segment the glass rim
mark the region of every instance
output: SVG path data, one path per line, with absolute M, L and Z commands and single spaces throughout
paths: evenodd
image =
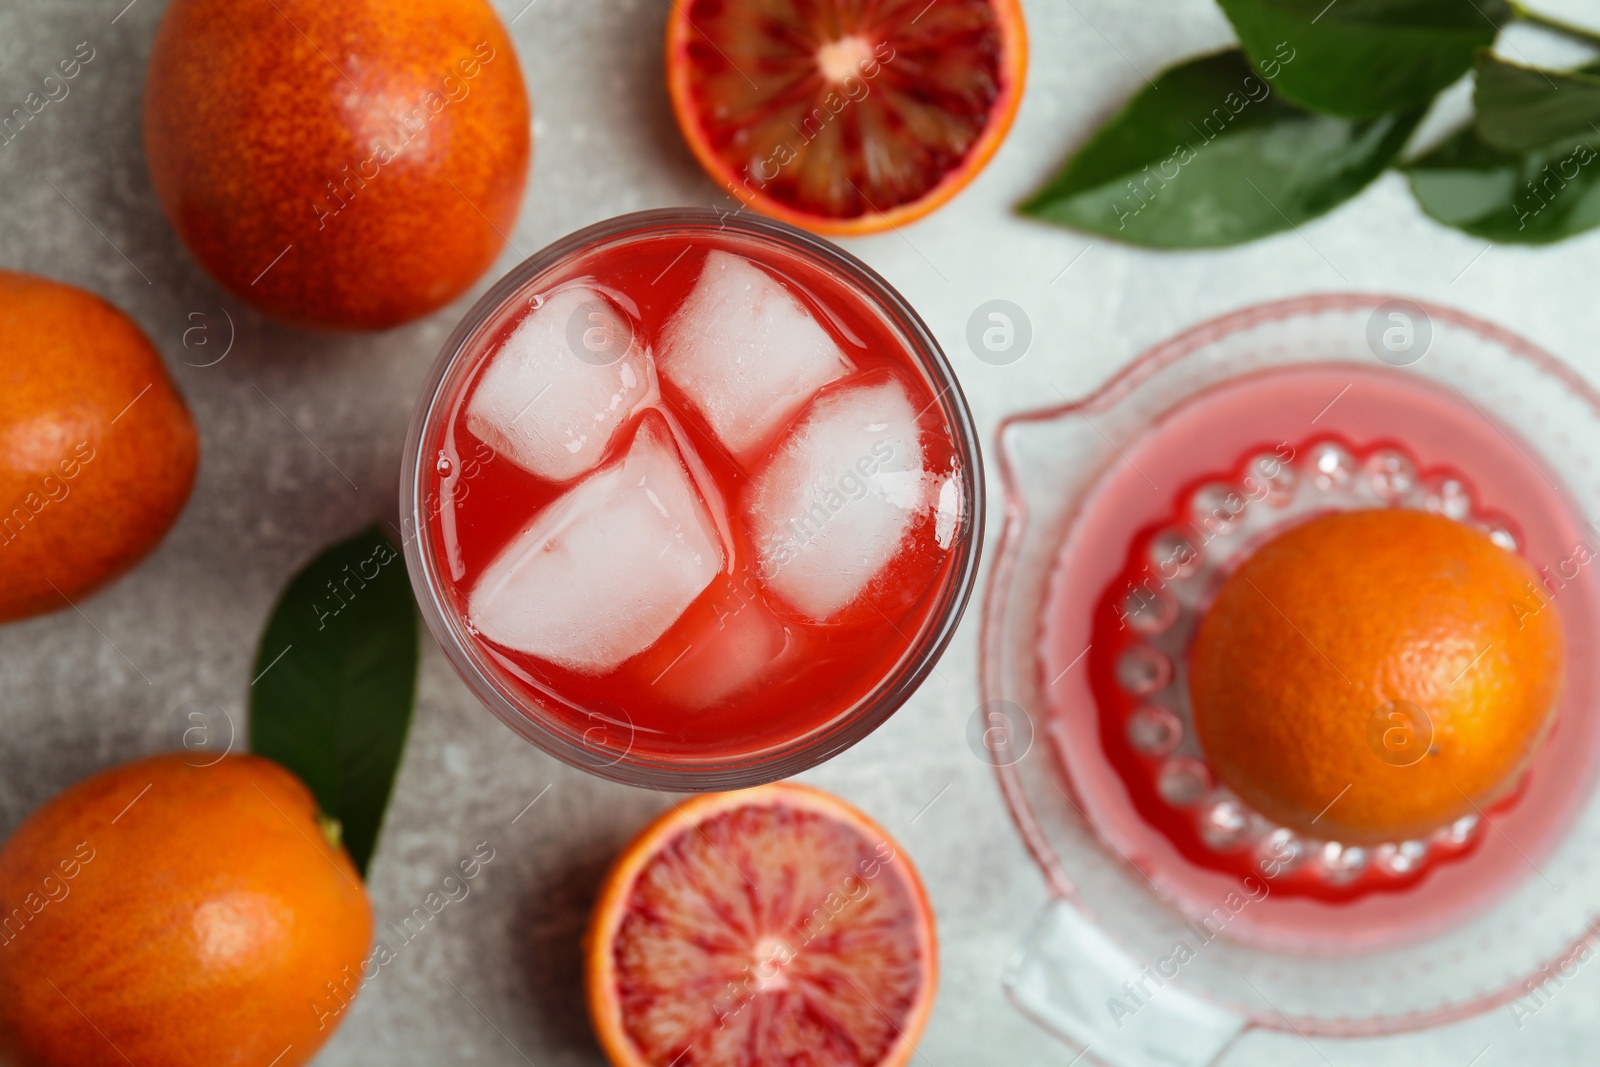
M 564 762 L 607 779 L 639 787 L 688 792 L 741 788 L 786 778 L 824 762 L 868 736 L 904 704 L 927 677 L 952 640 L 976 586 L 986 517 L 985 477 L 978 429 L 951 363 L 921 317 L 883 277 L 854 256 L 821 237 L 788 224 L 745 212 L 698 208 L 669 208 L 628 213 L 593 224 L 556 240 L 512 268 L 479 299 L 452 330 L 426 376 L 413 409 L 402 458 L 399 497 L 403 547 L 415 596 L 427 627 L 473 695 L 517 734 Z M 446 604 L 432 549 L 422 450 L 453 394 L 446 388 L 464 353 L 512 297 L 579 254 L 611 244 L 672 232 L 733 233 L 813 258 L 882 313 L 902 337 L 909 354 L 933 382 L 960 466 L 961 487 L 967 510 L 956 530 L 955 561 L 925 623 L 898 662 L 864 697 L 820 727 L 759 752 L 715 758 L 636 756 L 631 745 L 620 755 L 584 742 L 582 734 L 515 696 L 482 661 L 457 612 Z

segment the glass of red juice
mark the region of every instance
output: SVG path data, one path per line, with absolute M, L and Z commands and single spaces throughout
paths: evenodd
M 473 693 L 519 734 L 566 762 L 629 784 L 676 790 L 735 789 L 785 777 L 821 762 L 863 738 L 900 707 L 931 670 L 954 632 L 975 581 L 983 527 L 982 463 L 972 418 L 951 367 L 921 319 L 881 277 L 833 244 L 777 221 L 706 210 L 664 210 L 625 215 L 574 233 L 525 261 L 484 296 L 447 340 L 419 399 L 405 452 L 400 503 L 408 565 L 426 622 Z

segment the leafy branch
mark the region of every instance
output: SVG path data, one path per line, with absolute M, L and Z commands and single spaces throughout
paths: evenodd
M 1495 241 L 1534 244 L 1561 240 L 1600 224 L 1600 62 L 1574 70 L 1545 70 L 1504 61 L 1490 50 L 1505 27 L 1518 20 L 1600 49 L 1600 34 L 1533 12 L 1516 0 L 1217 0 L 1239 34 L 1240 48 L 1184 61 L 1162 73 L 1094 134 L 1052 179 L 1019 209 L 1028 216 L 1152 248 L 1224 247 L 1295 227 L 1349 200 L 1390 167 L 1403 169 L 1424 212 L 1446 225 Z M 1438 94 L 1470 71 L 1475 76 L 1474 119 L 1428 153 L 1402 163 L 1406 143 Z

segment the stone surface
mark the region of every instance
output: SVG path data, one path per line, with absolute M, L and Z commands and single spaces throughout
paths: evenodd
M 0 9 L 0 111 L 9 111 L 84 40 L 95 55 L 69 90 L 0 151 L 0 264 L 85 286 L 127 309 L 165 354 L 202 427 L 204 450 L 198 490 L 172 537 L 141 569 L 75 609 L 0 629 L 0 832 L 65 785 L 115 762 L 177 744 L 186 701 L 214 701 L 240 726 L 257 636 L 281 585 L 320 546 L 394 513 L 399 456 L 415 390 L 451 327 L 494 278 L 546 243 L 579 226 L 641 207 L 727 203 L 682 147 L 661 89 L 663 0 L 496 0 L 514 35 L 535 105 L 535 169 L 513 244 L 472 293 L 424 322 L 383 334 L 341 336 L 300 333 L 268 322 L 213 285 L 175 239 L 152 194 L 139 143 L 139 96 L 160 0 L 8 0 Z M 1029 0 L 1034 60 L 1028 96 L 1009 141 L 983 176 L 951 205 L 907 230 L 848 242 L 919 307 L 955 362 L 987 440 L 1000 415 L 1089 390 L 1151 344 L 1212 315 L 1262 300 L 1323 289 L 1392 291 L 1467 308 L 1542 343 L 1593 380 L 1600 235 L 1535 252 L 1492 247 L 1428 223 L 1392 173 L 1329 219 L 1237 250 L 1172 256 L 1129 249 L 1020 220 L 1009 211 L 1097 124 L 1164 64 L 1227 43 L 1230 30 L 1211 0 Z M 370 881 L 379 922 L 404 915 L 482 840 L 496 850 L 486 873 L 369 985 L 318 1064 L 598 1065 L 579 991 L 578 940 L 593 891 L 614 851 L 668 800 L 587 777 L 519 742 L 476 703 L 429 640 L 425 648 L 415 726 Z M 998 978 L 1045 892 L 1004 811 L 990 770 L 967 749 L 964 730 L 976 702 L 974 611 L 938 669 L 912 702 L 868 741 L 805 778 L 853 799 L 901 838 L 925 874 L 941 926 L 944 981 L 918 1064 L 1068 1064 L 1074 1056 L 1005 1003 Z M 1249 1034 L 1225 1056 L 1225 1063 L 1429 1064 L 1583 1062 L 1600 1031 L 1600 976 L 1585 968 L 1520 1026 L 1505 1009 L 1441 1031 L 1365 1042 L 1305 1041 L 1293 1034 Z M 978 361 L 964 340 L 972 311 L 997 297 L 1021 305 L 1033 323 L 1032 349 L 1008 367 Z

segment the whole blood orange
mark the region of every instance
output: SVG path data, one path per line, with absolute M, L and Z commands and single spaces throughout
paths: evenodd
M 869 233 L 916 220 L 950 199 L 976 176 L 1005 139 L 1021 99 L 1027 60 L 1026 34 L 1019 0 L 887 0 L 866 4 L 853 0 L 682 0 L 669 15 L 666 45 L 668 87 L 678 124 L 700 165 L 732 194 L 762 213 L 827 234 Z
M 240 4 L 231 0 L 174 0 L 166 10 L 153 47 L 145 93 L 144 139 L 152 180 L 172 225 L 207 270 L 228 289 L 270 314 L 298 325 L 352 329 L 384 328 L 424 315 L 458 296 L 491 265 L 512 228 L 523 193 L 530 153 L 530 111 L 516 55 L 500 21 L 486 0 L 275 0 Z
M 0 851 L 0 1040 L 5 1061 L 21 1067 L 199 1067 L 305 1064 L 332 1033 L 357 987 L 372 928 L 370 906 L 349 858 L 323 835 L 310 791 L 279 765 L 256 757 L 228 757 L 211 766 L 192 766 L 176 753 L 122 765 L 74 786 L 33 813 Z
M 609 873 L 588 929 L 586 986 L 591 1017 L 604 1050 L 616 1067 L 760 1067 L 767 1064 L 898 1065 L 909 1063 L 933 1002 L 937 973 L 935 928 L 926 896 L 909 860 L 881 828 L 837 798 L 798 785 L 778 784 L 738 792 L 701 795 L 666 812 L 633 841 Z
M 41 278 L 0 270 L 0 622 L 62 608 L 128 569 L 157 545 L 178 516 L 192 488 L 198 460 L 198 436 L 190 415 L 150 341 L 128 317 L 93 294 Z
M 1216 776 L 1264 815 L 1307 835 L 1346 842 L 1400 840 L 1427 832 L 1491 803 L 1512 788 L 1550 726 L 1565 655 L 1560 621 L 1529 565 L 1476 530 L 1444 517 L 1408 510 L 1376 510 L 1325 515 L 1290 530 L 1259 548 L 1227 579 L 1202 621 L 1190 657 L 1190 690 L 1198 739 Z

